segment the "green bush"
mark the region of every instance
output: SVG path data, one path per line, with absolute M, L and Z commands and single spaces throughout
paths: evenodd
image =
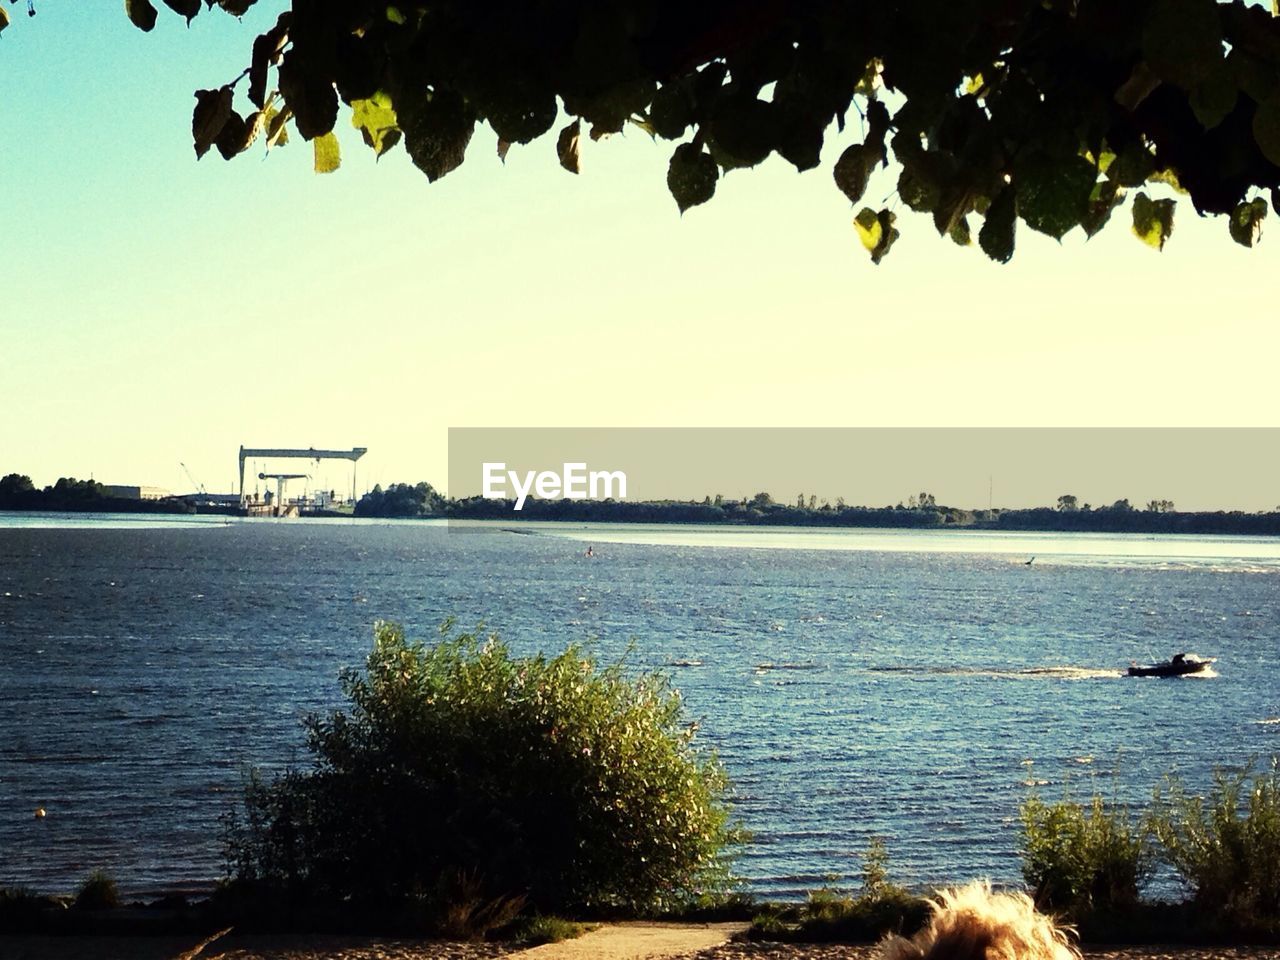
M 1132 822 L 1127 809 L 1112 805 L 1095 793 L 1087 807 L 1067 798 L 1050 805 L 1034 792 L 1024 802 L 1021 808 L 1024 880 L 1032 888 L 1037 905 L 1080 919 L 1094 912 L 1117 912 L 1129 909 L 1138 903 L 1141 888 L 1150 874 L 1154 862 L 1149 830 Z
M 628 678 L 619 664 L 602 668 L 576 645 L 553 657 L 516 658 L 498 637 L 454 632 L 448 623 L 435 646 L 406 641 L 400 626 L 379 622 L 366 671 L 342 677 L 350 709 L 305 721 L 313 766 L 267 783 L 254 776 L 246 788 L 243 813 L 231 823 L 228 852 L 236 879 L 312 898 L 447 905 L 449 878 L 473 877 L 468 899 L 523 898 L 537 911 L 564 912 L 598 909 L 659 910 L 686 904 L 728 883 L 728 852 L 740 837 L 729 821 L 726 777 L 717 761 L 694 747 L 695 725 L 685 722 L 679 695 L 660 674 Z
M 74 902 L 75 909 L 86 910 L 110 909 L 118 907 L 121 903 L 116 883 L 108 874 L 101 870 L 95 870 L 81 883 L 75 895 Z
M 568 920 L 552 915 L 535 914 L 522 921 L 513 928 L 511 939 L 524 947 L 533 947 L 550 943 L 557 943 L 580 937 L 596 928 L 591 925 Z
M 1268 771 L 1255 773 L 1253 763 L 1237 774 L 1215 771 L 1214 786 L 1208 798 L 1188 795 L 1177 778 L 1170 778 L 1165 790 L 1157 791 L 1152 818 L 1155 834 L 1160 839 L 1162 856 L 1192 890 L 1196 906 L 1237 924 L 1276 927 L 1280 922 L 1280 771 L 1274 758 Z
M 798 942 L 865 942 L 877 940 L 887 933 L 913 934 L 922 927 L 929 913 L 928 901 L 889 881 L 887 848 L 881 839 L 873 837 L 861 865 L 861 887 L 856 896 L 830 885 L 809 892 L 804 904 L 797 907 L 767 906 L 754 917 L 750 935 L 753 939 Z

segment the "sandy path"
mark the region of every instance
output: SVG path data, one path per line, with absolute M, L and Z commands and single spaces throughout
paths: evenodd
M 732 937 L 745 931 L 749 925 L 742 923 L 688 924 L 624 923 L 607 925 L 573 940 L 531 948 L 511 955 L 512 960 L 640 960 L 656 960 L 660 958 L 682 957 L 723 945 Z

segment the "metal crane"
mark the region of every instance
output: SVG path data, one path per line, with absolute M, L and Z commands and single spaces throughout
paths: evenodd
M 290 480 L 309 478 L 310 475 L 306 474 L 266 473 L 259 473 L 258 478 L 264 480 L 273 479 L 277 482 L 276 505 L 277 510 L 284 505 L 284 493 L 285 483 Z
M 208 493 L 204 485 L 198 482 L 184 462 L 180 462 L 180 466 L 195 489 L 195 492 L 204 495 Z
M 241 446 L 239 453 L 240 498 L 244 504 L 244 471 L 246 459 L 253 458 L 288 459 L 303 459 L 317 462 L 327 459 L 338 459 L 347 460 L 352 463 L 352 497 L 354 501 L 356 489 L 356 463 L 368 450 L 364 447 L 353 448 L 349 451 L 308 448 L 249 448 Z

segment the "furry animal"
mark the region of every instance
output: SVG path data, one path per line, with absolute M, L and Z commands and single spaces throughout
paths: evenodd
M 1035 910 L 1033 901 L 1023 893 L 993 893 L 988 883 L 976 881 L 963 887 L 941 892 L 933 905 L 933 914 L 928 925 L 910 940 L 893 935 L 880 943 L 880 960 L 1079 960 L 1080 954 L 1071 944 L 1066 932 Z

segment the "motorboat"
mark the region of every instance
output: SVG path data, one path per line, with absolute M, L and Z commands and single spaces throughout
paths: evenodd
M 1174 677 L 1204 672 L 1215 662 L 1217 658 L 1203 658 L 1191 653 L 1177 653 L 1168 661 L 1141 665 L 1135 662 L 1128 667 L 1128 675 L 1140 677 Z

